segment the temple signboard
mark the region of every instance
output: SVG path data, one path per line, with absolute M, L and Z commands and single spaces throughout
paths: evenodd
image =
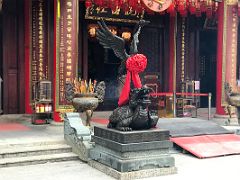
M 85 18 L 88 19 L 98 20 L 103 19 L 107 21 L 121 22 L 134 23 L 138 22 L 139 20 L 143 18 L 144 14 L 144 9 L 142 12 L 138 12 L 134 10 L 131 8 L 130 7 L 128 11 L 123 11 L 122 9 L 118 8 L 117 7 L 114 11 L 109 8 L 99 7 L 95 5 L 93 5 L 93 6 L 86 9 L 86 11 Z

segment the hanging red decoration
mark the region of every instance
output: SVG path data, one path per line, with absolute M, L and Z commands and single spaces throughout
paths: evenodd
M 186 0 L 176 0 L 177 2 L 177 9 L 180 13 L 181 12 L 186 10 Z
M 172 0 L 172 2 L 168 8 L 160 14 L 169 13 L 171 17 L 172 16 L 175 16 L 176 12 L 179 12 L 180 15 L 186 17 L 188 13 L 188 12 L 193 15 L 194 14 L 198 17 L 202 15 L 202 13 L 206 13 L 207 18 L 208 17 L 212 17 L 215 13 L 216 14 L 218 6 L 218 2 L 217 2 L 213 0 Z M 123 12 L 129 12 L 130 10 L 135 11 L 140 14 L 143 10 L 144 11 L 149 14 L 154 14 L 154 11 L 153 11 L 148 8 L 143 4 L 143 0 L 86 0 L 85 3 L 86 8 L 88 8 L 92 7 L 93 3 L 98 7 L 109 8 L 113 11 L 120 7 Z M 238 4 L 238 13 L 240 17 L 240 1 Z M 162 0 L 164 2 L 168 0 Z
M 131 78 L 135 88 L 141 88 L 142 86 L 141 79 L 140 81 L 139 73 L 144 71 L 147 65 L 147 59 L 145 55 L 141 54 L 137 54 L 128 58 L 126 62 L 127 73 L 125 83 L 122 89 L 121 94 L 119 98 L 118 105 L 121 106 L 125 105 L 128 102 L 129 98 L 130 88 Z
M 88 8 L 92 7 L 92 1 L 90 0 L 86 0 L 85 3 L 86 8 Z
M 171 15 L 169 16 L 175 16 L 176 14 L 175 3 L 173 2 L 166 11 Z
M 124 0 L 118 0 L 118 6 L 121 7 L 122 7 Z
M 142 5 L 140 0 L 138 0 L 137 3 L 136 7 L 135 8 L 135 9 L 137 13 L 142 13 L 140 12 L 144 11 L 144 9 Z
M 200 0 L 200 6 L 201 12 L 206 12 L 207 1 L 205 0 Z
M 186 17 L 187 13 L 187 0 L 177 0 L 177 8 L 178 12 L 182 15 L 180 16 Z
M 213 7 L 212 0 L 208 0 L 210 1 L 207 1 L 206 14 L 207 17 L 210 18 L 211 18 L 213 14 L 213 10 L 212 12 Z
M 196 12 L 196 1 L 198 0 L 189 0 L 189 10 L 190 14 L 195 14 Z
M 128 2 L 129 6 L 133 8 L 135 11 L 137 4 L 137 0 L 128 0 Z
M 97 6 L 102 7 L 103 7 L 104 3 L 103 0 L 95 0 L 94 2 Z
M 109 0 L 103 0 L 103 8 L 109 8 Z
M 118 1 L 116 0 L 110 0 L 109 7 L 112 11 L 116 11 L 116 10 L 118 6 Z
M 122 4 L 121 9 L 122 7 L 123 12 L 128 12 L 129 10 L 129 6 L 127 2 L 125 0 Z
M 196 9 L 196 14 L 195 12 L 196 17 L 200 17 L 201 15 L 201 11 L 200 4 L 199 0 L 196 0 L 196 5 L 195 3 Z

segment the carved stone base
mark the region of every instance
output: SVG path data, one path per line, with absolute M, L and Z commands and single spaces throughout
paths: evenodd
M 91 138 L 91 132 L 89 128 L 83 125 L 82 121 L 79 115 L 79 113 L 66 113 L 66 115 L 64 121 L 64 139 L 66 140 L 67 144 L 71 146 L 74 153 L 78 154 L 79 158 L 84 161 L 88 161 L 89 159 L 89 152 L 92 147 Z
M 233 118 L 235 117 L 231 118 L 228 118 L 227 124 L 225 125 L 234 126 L 239 126 L 239 121 L 237 117 Z
M 99 127 L 94 127 L 94 135 L 91 141 L 95 142 L 94 148 L 90 150 L 91 163 L 96 164 L 100 163 L 112 169 L 115 171 L 119 172 L 117 176 L 122 176 L 121 173 L 133 173 L 138 174 L 138 172 L 143 170 L 151 172 L 160 171 L 166 168 L 172 170 L 170 171 L 176 173 L 175 162 L 174 158 L 169 155 L 169 150 L 173 145 L 169 138 L 169 131 L 156 129 L 149 130 L 139 131 L 124 132 L 105 128 Z
M 92 160 L 87 163 L 92 167 L 95 168 L 104 173 L 117 179 L 122 180 L 128 180 L 144 178 L 161 176 L 165 175 L 176 174 L 177 172 L 177 168 L 175 167 L 168 167 L 149 169 L 141 170 L 137 171 L 127 172 L 120 172 L 108 166 L 102 164 L 96 161 Z

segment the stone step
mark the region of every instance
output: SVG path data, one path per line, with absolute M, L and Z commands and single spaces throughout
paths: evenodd
M 46 154 L 50 154 L 63 153 L 72 152 L 72 148 L 68 145 L 64 144 L 53 144 L 55 145 L 50 145 L 32 146 L 28 146 L 18 147 L 12 146 L 14 147 L 8 148 L 0 149 L 0 159 L 6 158 L 19 157 L 33 156 Z
M 31 138 L 26 138 L 8 139 L 0 139 L 0 150 L 3 149 L 16 148 L 27 147 L 36 146 L 49 145 L 66 144 L 66 142 L 64 140 L 63 136 L 59 136 L 55 137 L 51 137 L 47 138 L 48 137 L 40 138 L 33 137 Z
M 53 162 L 68 161 L 75 160 L 79 159 L 77 155 L 73 153 L 61 153 L 57 154 L 41 155 L 25 157 L 9 158 L 0 159 L 0 168 L 3 167 L 21 166 L 24 165 L 43 164 L 44 163 Z

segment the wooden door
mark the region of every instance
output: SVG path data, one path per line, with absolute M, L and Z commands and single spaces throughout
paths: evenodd
M 2 43 L 2 47 L 3 55 L 2 53 L 3 79 L 3 108 L 4 114 L 20 113 L 24 113 L 24 88 L 25 90 L 24 83 L 25 85 L 24 78 L 24 7 L 23 0 L 8 0 L 4 1 L 2 13 Z

